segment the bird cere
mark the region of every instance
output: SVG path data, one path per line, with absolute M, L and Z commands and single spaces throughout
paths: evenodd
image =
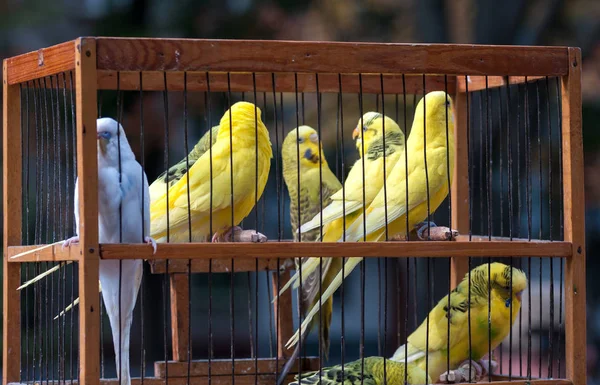
M 406 73 L 353 70 L 347 73 L 303 70 L 301 56 L 265 64 L 267 69 L 285 62 L 294 69 L 268 72 L 230 71 L 226 58 L 216 72 L 210 65 L 189 63 L 184 49 L 177 65 L 200 66 L 188 71 L 157 70 L 113 71 L 98 67 L 98 97 L 95 118 L 95 148 L 90 138 L 91 112 L 83 110 L 85 95 L 77 93 L 83 78 L 61 72 L 48 86 L 37 80 L 20 83 L 20 191 L 23 220 L 19 243 L 7 245 L 7 265 L 22 266 L 17 284 L 9 285 L 22 310 L 20 335 L 19 383 L 86 381 L 100 377 L 112 385 L 161 381 L 293 385 L 389 385 L 566 379 L 572 368 L 567 300 L 576 301 L 568 291 L 574 272 L 562 260 L 573 257 L 574 243 L 566 217 L 573 216 L 565 170 L 578 165 L 564 160 L 575 154 L 567 148 L 565 90 L 560 76 L 436 75 L 436 66 L 418 73 L 396 60 Z M 93 250 L 86 235 L 86 205 L 97 211 L 98 249 Z M 97 204 L 84 199 L 92 159 L 97 163 Z M 90 54 L 94 62 L 105 65 L 106 47 Z M 95 288 L 83 290 L 91 266 Z M 86 347 L 87 335 L 100 342 L 99 349 Z M 89 298 L 101 299 L 100 309 L 91 307 Z M 488 69 L 474 59 L 477 74 Z M 460 73 L 471 71 L 456 61 Z M 116 109 L 109 103 L 116 89 Z

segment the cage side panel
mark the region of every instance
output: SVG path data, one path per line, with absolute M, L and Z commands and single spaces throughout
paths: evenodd
M 77 42 L 80 48 L 77 53 L 76 82 L 77 140 L 77 155 L 79 208 L 79 234 L 82 253 L 80 257 L 79 273 L 80 313 L 80 381 L 87 385 L 98 384 L 100 376 L 99 365 L 99 334 L 100 327 L 98 285 L 99 271 L 98 224 L 97 157 L 96 121 L 97 111 L 96 68 L 95 41 L 91 39 L 81 39 Z
M 584 193 L 583 162 L 581 88 L 581 51 L 577 48 L 569 48 L 569 60 L 570 66 L 569 75 L 562 78 L 563 165 L 564 185 L 564 218 L 565 240 L 573 242 L 573 258 L 567 258 L 565 272 L 565 316 L 566 364 L 567 378 L 571 379 L 577 385 L 586 383 L 586 295 L 585 258 L 585 233 L 584 224 L 585 206 Z
M 455 128 L 456 132 L 455 139 L 455 163 L 452 190 L 452 228 L 459 231 L 459 233 L 464 235 L 469 234 L 469 188 L 468 161 L 467 120 L 466 101 L 467 93 L 456 90 L 454 105 Z M 468 260 L 464 258 L 458 258 L 454 257 L 451 263 L 452 268 L 451 285 L 453 288 L 459 283 L 468 271 Z
M 21 245 L 22 201 L 21 190 L 22 186 L 21 131 L 21 99 L 19 85 L 7 85 L 7 61 L 4 61 L 3 98 L 3 124 L 4 130 L 3 141 L 4 211 L 3 310 L 3 384 L 20 380 L 21 336 L 21 316 L 20 294 L 16 289 L 20 284 L 21 268 L 20 264 L 8 264 L 8 245 Z
M 7 59 L 8 64 L 6 82 L 11 85 L 52 75 L 71 70 L 75 68 L 75 51 L 76 47 L 74 41 L 70 41 L 24 54 Z
M 202 40 L 97 38 L 99 70 L 136 71 L 207 71 L 293 72 L 342 73 L 374 73 L 500 75 L 565 75 L 568 69 L 566 48 L 554 47 L 506 47 L 469 45 L 389 44 L 314 42 L 231 40 Z

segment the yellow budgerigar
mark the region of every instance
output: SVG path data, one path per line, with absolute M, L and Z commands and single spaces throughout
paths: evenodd
M 322 149 L 317 132 L 309 126 L 302 126 L 289 132 L 282 145 L 283 177 L 288 190 L 290 201 L 290 217 L 292 233 L 295 241 L 310 242 L 316 241 L 319 236 L 319 229 L 302 233 L 300 238 L 297 230 L 300 224 L 310 219 L 331 202 L 330 196 L 343 187 L 329 167 Z M 306 277 L 303 277 L 303 283 L 301 296 L 302 308 L 304 312 L 313 307 L 320 296 L 320 278 L 322 273 L 324 287 L 328 285 L 341 267 L 341 263 L 337 259 L 323 258 L 321 273 L 318 268 Z M 321 347 L 324 357 L 328 357 L 329 345 L 329 327 L 331 323 L 332 307 L 332 299 L 322 306 L 323 312 L 321 327 Z M 284 379 L 294 363 L 299 353 L 299 346 L 297 346 L 280 375 L 280 379 Z M 311 328 L 318 327 L 320 318 L 316 318 Z M 300 268 L 300 258 L 295 258 L 296 270 Z M 303 258 L 301 262 L 306 263 L 307 258 Z
M 210 232 L 211 227 L 214 234 L 213 241 L 228 240 L 232 237 L 232 231 L 251 211 L 264 190 L 268 177 L 272 155 L 272 148 L 267 129 L 261 119 L 261 110 L 252 103 L 238 101 L 221 117 L 216 140 L 209 151 L 205 151 L 181 178 L 167 189 L 161 192 L 156 189 L 156 193 L 151 195 L 151 235 L 159 242 L 167 242 L 167 233 L 170 242 L 185 242 L 189 241 L 188 226 L 191 221 L 192 241 L 203 241 Z M 189 182 L 189 205 L 188 202 L 188 180 Z M 258 163 L 258 174 L 256 174 L 256 163 Z
M 325 368 L 319 371 L 303 373 L 299 379 L 297 374 L 295 377 L 296 381 L 290 383 L 289 385 L 387 385 L 401 385 L 406 384 L 411 385 L 426 384 L 430 384 L 431 381 L 426 374 L 425 370 L 413 364 L 404 365 L 406 364 L 389 360 L 382 357 L 368 357 L 363 360 L 360 359 L 352 362 L 346 363 L 342 369 L 342 365 Z
M 472 364 L 480 375 L 486 370 L 485 365 L 480 366 L 475 362 L 487 354 L 490 349 L 494 350 L 508 335 L 520 309 L 522 292 L 527 288 L 527 278 L 523 271 L 498 262 L 475 267 L 450 294 L 441 299 L 418 328 L 407 338 L 407 344 L 398 348 L 391 359 L 403 363 L 414 363 L 424 370 L 428 359 L 427 369 L 430 377 L 437 381 L 440 375 L 448 369 L 448 350 L 450 361 L 450 370 L 455 369 L 466 360 L 473 360 Z M 470 313 L 471 341 L 469 347 L 469 315 Z M 427 325 L 429 321 L 429 337 L 427 340 Z M 488 311 L 492 322 L 488 324 Z M 450 334 L 448 334 L 448 323 L 450 323 Z
M 366 156 L 356 161 L 352 167 L 344 183 L 344 187 L 331 196 L 331 203 L 324 208 L 322 212 L 317 212 L 312 219 L 301 226 L 300 232 L 303 233 L 316 230 L 323 225 L 323 242 L 335 242 L 343 234 L 344 226 L 348 227 L 361 212 L 362 208 L 367 206 L 377 194 L 382 187 L 386 178 L 398 160 L 403 156 L 405 139 L 402 131 L 396 122 L 388 117 L 376 112 L 367 112 L 359 121 L 353 132 L 353 137 L 356 141 L 356 146 L 360 156 L 365 150 Z M 302 268 L 303 280 L 319 266 L 319 258 L 309 258 Z M 299 275 L 297 272 L 290 282 L 296 288 L 299 284 Z M 286 285 L 282 290 L 288 289 Z M 386 174 L 384 174 L 384 162 Z M 385 130 L 385 140 L 383 134 Z
M 388 236 L 409 233 L 415 225 L 427 219 L 428 210 L 432 214 L 446 197 L 448 193 L 454 166 L 454 122 L 451 98 L 444 91 L 435 91 L 427 94 L 417 105 L 411 131 L 406 144 L 407 160 L 397 161 L 386 180 L 386 189 L 381 188 L 364 213 L 360 212 L 346 231 L 344 236 L 340 236 L 337 241 L 358 241 L 363 239 L 366 233 L 366 241 L 380 241 L 386 233 L 386 222 Z M 343 280 L 360 262 L 363 258 L 349 258 L 345 264 L 343 278 L 341 270 L 324 292 L 320 301 L 325 302 L 340 286 Z M 300 333 L 304 333 L 307 326 L 319 309 L 313 307 L 302 324 L 300 330 L 287 343 L 296 343 Z M 406 225 L 406 216 L 408 210 L 408 229 Z M 408 194 L 406 188 L 408 183 Z

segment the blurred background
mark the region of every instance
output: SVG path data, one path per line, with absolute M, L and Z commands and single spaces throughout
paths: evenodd
M 509 44 L 528 45 L 557 45 L 581 47 L 583 59 L 583 111 L 586 209 L 588 330 L 588 383 L 600 384 L 600 367 L 597 363 L 600 346 L 600 286 L 592 279 L 600 270 L 600 263 L 596 257 L 600 250 L 600 133 L 594 124 L 600 117 L 600 2 L 593 0 L 504 1 L 476 0 L 324 0 L 320 1 L 256 0 L 190 1 L 169 2 L 154 0 L 90 0 L 22 1 L 0 1 L 0 57 L 9 57 L 82 36 L 106 36 L 318 40 L 343 41 Z M 144 319 L 146 363 L 164 359 L 162 331 L 164 324 L 162 309 L 166 309 L 163 299 L 163 276 L 150 275 L 147 266 L 144 284 L 146 300 Z M 145 160 L 149 181 L 153 180 L 162 170 L 162 95 L 146 98 L 146 135 Z M 248 339 L 249 311 L 242 306 L 236 321 L 240 341 L 235 353 L 240 357 L 247 357 L 253 349 Z M 215 309 L 227 318 L 229 294 L 229 278 L 224 276 L 212 281 Z M 346 360 L 358 358 L 358 343 L 361 332 L 359 319 L 353 319 L 347 325 Z M 222 320 L 215 328 L 215 357 L 229 357 L 229 326 Z M 206 277 L 194 276 L 191 284 L 200 295 L 192 306 L 192 313 L 205 317 Z M 256 288 L 255 275 L 242 275 L 236 282 L 235 296 L 241 306 L 247 302 L 247 292 Z M 377 354 L 382 340 L 376 324 L 365 331 L 366 355 Z M 103 346 L 106 356 L 106 376 L 114 376 L 109 323 L 104 321 Z M 140 117 L 132 106 L 136 95 L 124 98 L 123 123 L 136 125 Z M 104 116 L 116 116 L 116 95 L 107 92 L 100 97 Z M 204 358 L 206 346 L 205 331 L 199 326 L 194 340 L 195 358 Z M 403 262 L 389 266 L 390 285 L 398 277 L 407 275 Z M 356 290 L 347 300 L 346 312 L 360 311 L 360 293 Z M 409 332 L 424 319 L 426 303 L 410 317 Z M 190 135 L 193 144 L 207 128 L 199 112 L 196 117 L 198 130 Z M 374 262 L 367 266 L 367 277 L 376 280 L 383 266 Z M 437 302 L 447 289 L 447 284 L 438 284 L 429 300 Z M 270 339 L 266 317 L 262 317 L 260 339 L 265 342 Z M 140 375 L 139 354 L 132 354 L 133 375 Z M 333 346 L 329 363 L 339 363 L 339 343 Z M 261 275 L 258 289 L 266 295 L 269 279 Z M 176 96 L 169 101 L 170 109 L 181 110 L 181 100 Z M 411 273 L 420 280 L 425 275 L 424 262 Z M 368 299 L 383 295 L 376 286 L 367 289 Z M 140 334 L 132 338 L 132 352 L 140 350 Z M 259 344 L 259 354 L 268 355 L 272 346 Z M 276 210 L 263 202 L 261 208 L 269 215 Z M 531 285 L 536 294 L 550 289 L 537 285 Z M 324 108 L 335 105 L 335 100 L 323 99 Z M 172 157 L 179 160 L 183 155 L 180 146 Z M 285 108 L 293 109 L 293 99 L 288 97 Z M 359 281 L 356 273 L 349 285 L 356 287 Z M 286 131 L 295 125 L 291 113 Z M 390 334 L 401 336 L 402 331 L 390 328 Z M 152 375 L 152 364 L 146 364 L 146 374 Z M 317 339 L 312 336 L 309 348 L 315 348 Z M 138 308 L 134 328 L 140 328 Z M 180 118 L 174 117 L 172 125 L 182 124 Z M 261 305 L 261 314 L 268 314 L 268 307 Z M 394 338 L 385 350 L 393 351 Z M 377 312 L 377 302 L 373 302 L 371 310 Z M 416 295 L 427 295 L 421 287 Z M 194 321 L 205 326 L 204 318 Z M 307 103 L 314 104 L 316 99 L 307 98 Z M 539 345 L 548 350 L 547 343 L 543 341 Z M 316 120 L 308 111 L 307 120 Z M 348 120 L 353 129 L 355 117 Z M 439 274 L 445 278 L 444 265 Z M 339 333 L 339 326 L 334 326 L 334 333 Z M 406 316 L 398 312 L 398 319 Z M 539 357 L 544 353 L 534 350 Z M 134 150 L 137 142 L 131 140 Z M 284 201 L 283 210 L 289 209 Z

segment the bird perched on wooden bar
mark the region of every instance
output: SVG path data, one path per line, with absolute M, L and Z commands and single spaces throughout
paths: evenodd
M 352 362 L 346 363 L 343 368 L 339 365 L 312 372 L 302 373 L 301 378 L 295 377 L 296 381 L 289 384 L 290 385 L 389 385 L 404 385 L 405 383 L 410 385 L 427 384 L 431 383 L 430 379 L 426 374 L 425 370 L 414 364 L 407 365 L 379 357 L 368 357 L 363 360 L 360 359 Z
M 342 185 L 329 167 L 322 149 L 318 134 L 314 129 L 308 126 L 301 126 L 296 129 L 290 131 L 284 140 L 282 148 L 283 177 L 289 193 L 291 230 L 295 241 L 314 242 L 320 237 L 320 230 L 316 229 L 299 234 L 297 230 L 301 223 L 309 220 L 331 202 L 330 196 L 341 189 Z M 302 303 L 300 307 L 304 312 L 313 307 L 320 296 L 320 281 L 325 288 L 331 281 L 341 267 L 340 259 L 322 258 L 322 270 L 316 269 L 303 280 L 302 291 L 300 297 Z M 321 323 L 321 351 L 326 359 L 329 351 L 329 331 L 333 309 L 331 300 L 323 305 L 323 315 Z M 284 380 L 298 356 L 300 344 L 299 343 L 280 374 L 280 383 Z M 300 258 L 294 259 L 296 270 L 300 270 Z M 318 317 L 309 328 L 313 329 L 320 324 Z M 302 263 L 306 262 L 309 258 L 302 258 Z
M 167 188 L 164 184 L 164 177 L 157 182 L 164 187 L 163 192 L 153 185 L 151 191 L 151 235 L 159 242 L 189 242 L 188 227 L 191 223 L 192 241 L 204 241 L 212 227 L 213 233 L 212 241 L 229 241 L 233 239 L 235 231 L 241 230 L 237 225 L 249 214 L 264 191 L 268 177 L 272 155 L 272 148 L 268 131 L 261 119 L 261 110 L 250 102 L 236 102 L 221 118 L 215 143 L 200 156 L 178 180 Z
M 97 120 L 98 159 L 98 205 L 99 243 L 149 243 L 156 250 L 156 242 L 148 234 L 150 229 L 149 194 L 147 178 L 130 147 L 122 126 L 112 118 L 102 118 Z M 117 375 L 121 384 L 130 385 L 129 344 L 132 319 L 143 272 L 142 260 L 99 260 L 99 271 L 102 294 L 111 327 L 116 359 Z M 77 180 L 75 184 L 75 218 L 77 233 L 79 228 L 79 197 Z M 64 241 L 63 248 L 79 241 L 79 234 Z
M 467 359 L 476 370 L 477 378 L 471 378 L 476 383 L 487 370 L 491 362 L 477 362 L 490 351 L 495 349 L 509 333 L 520 309 L 522 292 L 527 288 L 527 278 L 524 272 L 518 269 L 501 263 L 496 262 L 489 264 L 485 263 L 472 269 L 452 292 L 440 300 L 420 326 L 408 337 L 406 345 L 401 345 L 390 359 L 402 363 L 414 363 L 424 370 L 428 359 L 427 369 L 430 377 L 437 380 L 448 368 L 448 355 L 451 371 L 464 366 Z M 444 373 L 443 381 L 448 378 L 450 373 Z M 468 375 L 461 380 L 469 381 Z M 471 328 L 471 335 L 469 339 L 469 324 Z M 488 324 L 488 314 L 491 322 Z M 450 328 L 448 335 L 448 324 Z

